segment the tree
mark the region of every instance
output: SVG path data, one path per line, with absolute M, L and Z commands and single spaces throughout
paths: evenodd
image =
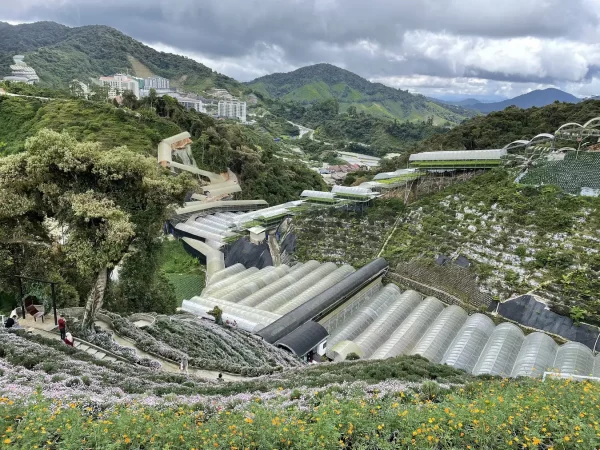
M 132 152 L 123 147 L 104 152 L 98 143 L 79 143 L 69 135 L 44 129 L 25 143 L 26 152 L 0 159 L 0 225 L 14 224 L 18 229 L 12 232 L 13 236 L 24 236 L 23 245 L 28 248 L 37 246 L 54 248 L 62 257 L 58 263 L 74 269 L 79 279 L 89 280 L 83 325 L 92 331 L 96 312 L 102 307 L 109 272 L 125 255 L 140 243 L 156 237 L 168 215 L 170 206 L 182 202 L 187 191 L 194 185 L 188 176 L 172 177 L 156 164 L 155 160 Z M 61 241 L 54 239 L 45 223 L 49 217 L 64 231 Z M 9 238 L 3 233 L 0 238 Z
M 125 90 L 122 96 L 122 105 L 130 109 L 136 109 L 138 105 L 138 101 L 137 98 L 134 93 L 130 90 Z
M 213 316 L 215 319 L 215 323 L 219 325 L 223 325 L 222 314 L 223 316 L 223 311 L 217 306 L 215 306 L 212 310 L 207 312 L 207 314 Z

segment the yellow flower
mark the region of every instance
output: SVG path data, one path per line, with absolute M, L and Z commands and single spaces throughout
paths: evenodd
M 532 442 L 534 445 L 538 445 L 542 442 L 541 441 L 539 438 L 535 437 Z
M 565 436 L 564 439 L 564 441 L 568 441 L 566 442 L 570 441 L 570 437 L 569 436 Z
M 253 422 L 253 421 L 252 419 L 247 417 L 246 419 L 245 417 L 245 422 L 249 423 L 250 424 L 254 423 Z
M 5 444 L 9 444 L 11 443 L 11 439 L 10 438 L 6 438 L 3 442 Z

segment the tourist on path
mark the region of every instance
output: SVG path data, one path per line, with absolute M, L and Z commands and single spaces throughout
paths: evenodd
M 63 340 L 64 342 L 66 335 L 66 321 L 62 314 L 58 320 L 58 326 L 60 333 L 61 340 Z
M 74 347 L 74 339 L 71 333 L 66 333 L 66 335 L 64 341 L 66 344 L 72 347 Z
M 181 372 L 186 373 L 188 372 L 188 360 L 187 356 L 183 356 L 181 360 L 180 367 Z

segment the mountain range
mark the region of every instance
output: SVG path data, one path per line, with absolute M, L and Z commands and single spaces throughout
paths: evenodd
M 288 73 L 276 73 L 258 78 L 246 84 L 254 91 L 270 97 L 307 104 L 333 98 L 338 100 L 342 112 L 353 106 L 358 110 L 378 116 L 413 121 L 421 120 L 432 117 L 435 124 L 442 124 L 446 122 L 457 123 L 468 117 L 473 116 L 473 113 L 463 108 L 397 89 L 378 83 L 373 83 L 351 72 L 332 65 L 323 63 L 304 67 Z
M 328 99 L 337 99 L 342 113 L 352 107 L 358 112 L 364 112 L 375 116 L 414 122 L 432 119 L 435 125 L 455 124 L 478 114 L 501 110 L 513 105 L 523 108 L 544 106 L 555 101 L 576 103 L 580 99 L 557 89 L 534 91 L 512 99 L 493 103 L 483 103 L 475 99 L 452 102 L 434 99 L 369 81 L 351 72 L 329 64 L 318 64 L 300 68 L 292 72 L 267 75 L 243 84 L 187 57 L 157 51 L 111 27 L 103 26 L 85 26 L 73 28 L 52 22 L 40 22 L 16 25 L 0 22 L 0 76 L 8 74 L 13 54 L 25 54 L 25 61 L 37 71 L 44 86 L 65 88 L 73 78 L 86 82 L 91 78 L 121 72 L 142 77 L 156 75 L 171 79 L 171 86 L 198 93 L 214 87 L 226 89 L 235 96 L 253 91 L 264 96 L 309 105 Z
M 549 88 L 542 90 L 535 90 L 508 100 L 490 103 L 483 103 L 473 99 L 470 99 L 459 102 L 460 105 L 484 113 L 488 113 L 496 111 L 500 111 L 510 106 L 516 106 L 525 109 L 533 107 L 542 107 L 548 105 L 557 101 L 569 103 L 579 103 L 581 99 L 561 90 L 554 88 Z

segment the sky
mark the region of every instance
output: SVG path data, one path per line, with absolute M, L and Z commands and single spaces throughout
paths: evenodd
M 288 72 L 306 65 L 327 62 L 352 71 L 370 80 L 436 97 L 493 99 L 513 97 L 539 88 L 556 87 L 582 97 L 600 94 L 600 0 L 20 0 L 16 2 L 0 0 L 0 20 L 16 23 L 50 20 L 72 26 L 99 24 L 112 26 L 156 49 L 186 55 L 220 72 L 244 82 L 272 72 Z

